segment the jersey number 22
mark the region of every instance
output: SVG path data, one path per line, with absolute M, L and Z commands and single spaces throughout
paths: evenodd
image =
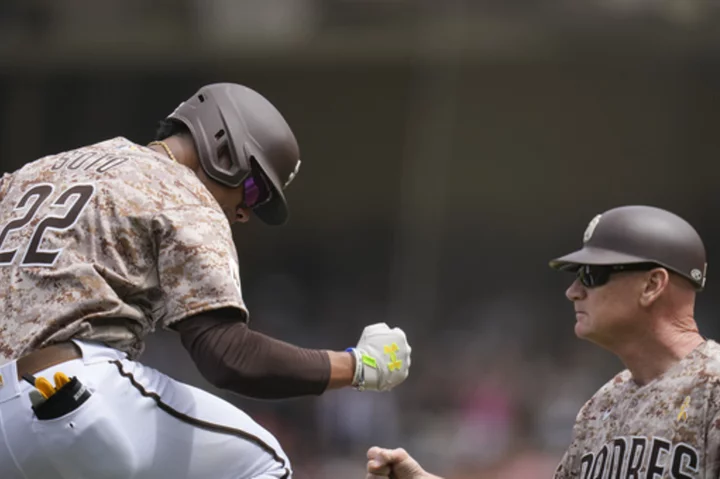
M 46 251 L 39 249 L 43 236 L 48 229 L 64 231 L 72 227 L 94 194 L 94 186 L 89 184 L 79 184 L 65 190 L 57 196 L 51 204 L 52 207 L 69 207 L 63 216 L 46 216 L 39 221 L 31 236 L 23 258 L 20 264 L 24 266 L 52 266 L 62 250 Z M 12 250 L 3 250 L 3 244 L 11 233 L 27 226 L 35 217 L 40 209 L 47 201 L 53 193 L 54 187 L 49 184 L 40 184 L 34 186 L 24 194 L 15 207 L 15 211 L 27 209 L 24 215 L 7 223 L 0 233 L 0 265 L 7 265 L 12 264 L 20 248 Z

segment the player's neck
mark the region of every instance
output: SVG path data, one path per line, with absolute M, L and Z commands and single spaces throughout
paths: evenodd
M 175 135 L 165 139 L 164 142 L 170 150 L 174 158 L 173 159 L 179 163 L 189 168 L 194 171 L 198 168 L 199 162 L 193 141 L 185 136 Z M 149 147 L 163 154 L 168 154 L 162 147 L 155 145 Z
M 705 341 L 696 328 L 690 327 L 679 328 L 675 325 L 670 325 L 665 324 L 656 330 L 648 332 L 614 348 L 613 351 L 625 365 L 631 373 L 633 379 L 638 385 L 642 386 L 656 379 L 662 375 Z

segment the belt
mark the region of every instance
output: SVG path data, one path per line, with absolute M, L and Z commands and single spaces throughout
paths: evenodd
M 55 344 L 49 346 L 35 351 L 17 360 L 17 370 L 18 380 L 21 380 L 23 375 L 28 374 L 32 375 L 38 372 L 61 363 L 72 360 L 82 358 L 82 353 L 78 346 L 72 342 L 64 342 Z

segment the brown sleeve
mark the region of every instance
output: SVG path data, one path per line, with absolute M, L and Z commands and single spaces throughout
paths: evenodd
M 241 311 L 232 309 L 222 309 L 193 316 L 177 323 L 174 327 L 180 334 L 182 343 L 188 351 L 202 375 L 214 386 L 232 391 L 245 396 L 264 399 L 274 399 L 323 394 L 328 384 L 331 372 L 329 356 L 325 351 L 301 348 L 251 330 L 242 319 Z

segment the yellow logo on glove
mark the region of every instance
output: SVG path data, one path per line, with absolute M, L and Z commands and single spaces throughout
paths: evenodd
M 399 348 L 396 343 L 393 343 L 389 346 L 384 346 L 384 353 L 389 355 L 390 359 L 388 366 L 389 371 L 400 370 L 402 366 L 402 361 L 397 359 L 397 351 L 399 351 Z

